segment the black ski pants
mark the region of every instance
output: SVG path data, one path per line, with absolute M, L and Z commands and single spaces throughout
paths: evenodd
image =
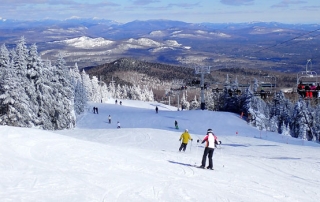
M 202 163 L 202 167 L 205 167 L 206 163 L 206 159 L 208 155 L 209 162 L 209 164 L 208 168 L 213 168 L 213 163 L 212 159 L 214 151 L 214 149 L 212 148 L 206 147 L 203 154 Z
M 179 149 L 179 151 L 183 150 L 184 152 L 186 150 L 187 144 L 188 143 L 181 143 L 181 145 Z

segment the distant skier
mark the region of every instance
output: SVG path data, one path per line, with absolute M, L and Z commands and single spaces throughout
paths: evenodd
M 120 105 L 122 105 L 122 101 L 120 101 Z
M 179 141 L 180 141 L 182 140 L 179 150 L 180 153 L 182 149 L 184 152 L 185 152 L 187 145 L 190 139 L 192 142 L 193 140 L 188 132 L 188 129 L 185 129 L 184 133 L 181 134 Z
M 213 166 L 212 157 L 214 152 L 214 148 L 216 148 L 216 144 L 221 144 L 221 141 L 218 142 L 218 141 L 217 137 L 213 134 L 212 129 L 208 129 L 207 132 L 207 133 L 202 142 L 203 143 L 207 142 L 206 143 L 206 144 L 202 159 L 202 166 L 201 164 L 200 168 L 205 168 L 207 156 L 208 156 L 209 162 L 209 166 L 207 167 L 206 168 L 209 169 L 213 170 Z
M 96 107 L 96 112 L 98 115 L 98 107 Z
M 120 122 L 118 120 L 117 124 L 117 128 L 121 129 L 120 128 Z
M 111 123 L 111 116 L 109 114 L 108 119 L 110 125 Z
M 117 100 L 115 100 L 115 104 L 117 104 Z
M 175 128 L 178 129 L 179 129 L 178 123 L 175 119 L 175 123 L 173 124 L 175 124 Z
M 158 107 L 156 105 L 155 111 L 156 109 L 156 113 L 158 113 Z

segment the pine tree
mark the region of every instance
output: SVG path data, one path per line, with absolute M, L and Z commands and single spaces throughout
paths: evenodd
M 200 104 L 197 100 L 196 96 L 195 94 L 194 101 L 193 99 L 190 103 L 190 107 L 189 108 L 190 110 L 199 109 L 200 105 Z
M 102 83 L 101 90 L 102 102 L 107 102 L 109 98 L 110 100 L 111 96 L 108 90 L 108 86 L 103 82 Z
M 8 68 L 9 68 L 10 61 L 9 52 L 5 45 L 6 44 L 3 44 L 0 49 L 0 74 L 1 76 L 1 72 L 7 69 Z
M 314 116 L 315 114 L 315 123 L 314 132 L 316 136 L 316 141 L 320 142 L 320 105 L 319 105 L 317 106 L 316 107 L 315 112 Z
M 124 99 L 123 98 L 121 91 L 121 87 L 120 84 L 118 84 L 115 90 L 115 93 L 114 98 L 120 99 Z
M 56 97 L 55 99 L 55 94 L 53 93 L 55 88 L 55 81 L 53 78 L 53 68 L 50 61 L 48 60 L 47 60 L 43 62 L 41 74 L 36 85 L 36 90 L 38 98 L 37 98 L 39 106 L 38 117 L 39 121 L 41 122 L 40 124 L 43 129 L 52 130 L 56 129 L 55 128 L 53 118 L 54 120 L 55 108 L 54 110 L 55 103 Z
M 76 83 L 75 90 L 74 109 L 76 114 L 78 115 L 84 112 L 85 108 L 87 104 L 87 99 L 86 95 L 85 90 L 81 82 L 81 80 L 77 80 Z
M 291 125 L 291 130 L 293 134 L 294 137 L 299 138 L 305 140 L 309 140 L 316 141 L 316 135 L 314 131 L 314 127 L 315 123 L 314 114 L 310 111 L 312 111 L 304 100 L 300 98 L 298 102 L 296 104 L 294 108 L 290 125 Z
M 112 82 L 111 81 L 108 87 L 108 90 L 112 98 L 115 98 L 115 89 L 116 91 L 115 84 Z
M 81 73 L 82 83 L 86 93 L 87 98 L 85 99 L 88 101 L 93 101 L 93 94 L 91 80 L 88 74 L 87 74 L 83 69 Z
M 91 80 L 92 94 L 91 101 L 96 102 L 101 102 L 101 97 L 102 99 L 101 92 L 101 87 L 100 87 L 98 78 L 95 76 L 93 76 Z
M 190 104 L 186 99 L 186 96 L 184 91 L 182 97 L 180 104 L 181 104 L 181 108 L 188 110 L 189 110 Z
M 26 76 L 27 72 L 27 55 L 28 51 L 23 36 L 18 42 L 15 50 L 12 50 L 9 55 L 11 59 L 8 67 L 5 72 L 2 76 L 1 83 L 0 98 L 1 108 L 4 109 L 4 113 L 2 113 L 1 120 L 1 124 L 5 124 L 15 126 L 32 127 L 33 125 L 32 119 L 33 115 L 30 110 L 30 101 L 27 93 L 29 89 L 30 82 L 28 81 Z
M 60 53 L 55 66 L 55 71 L 53 76 L 55 81 L 55 87 L 54 92 L 56 100 L 54 107 L 54 117 L 53 121 L 55 129 L 70 128 L 74 127 L 75 125 L 74 99 L 74 90 L 71 84 L 71 79 L 68 68 L 65 65 L 65 61 L 61 53 Z
M 83 113 L 87 104 L 87 97 L 85 89 L 82 83 L 82 80 L 81 75 L 76 62 L 74 68 L 70 68 L 70 73 L 72 85 L 74 86 L 74 108 L 76 115 Z
M 213 93 L 211 92 L 206 94 L 208 95 L 205 97 L 206 108 L 209 110 L 214 111 L 216 106 L 215 107 L 215 102 Z
M 242 94 L 240 99 L 242 104 L 242 111 L 246 113 L 246 114 L 250 113 L 251 117 L 252 117 L 251 124 L 256 127 L 262 130 L 266 130 L 269 126 L 269 109 L 266 103 L 259 97 L 254 96 L 253 92 L 248 87 L 243 94 Z

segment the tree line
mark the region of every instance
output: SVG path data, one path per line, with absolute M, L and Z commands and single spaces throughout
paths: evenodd
M 68 68 L 61 52 L 54 64 L 48 60 L 42 60 L 37 50 L 36 43 L 27 48 L 25 38 L 21 37 L 14 48 L 9 51 L 4 43 L 0 49 L 0 125 L 5 125 L 21 127 L 35 127 L 50 130 L 67 129 L 75 127 L 77 116 L 85 111 L 88 102 L 104 102 L 113 97 L 125 99 L 133 99 L 149 101 L 153 101 L 153 93 L 151 89 L 135 85 L 130 87 L 117 85 L 111 83 L 108 85 L 103 82 L 98 80 L 94 75 L 91 79 L 84 70 L 80 73 L 77 65 Z

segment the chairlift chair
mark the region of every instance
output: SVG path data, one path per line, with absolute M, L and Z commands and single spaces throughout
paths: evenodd
M 297 85 L 295 89 L 297 89 L 296 93 L 297 92 L 300 96 L 307 98 L 318 97 L 317 95 L 319 90 L 315 91 L 313 90 L 305 89 L 305 86 L 311 86 L 313 85 L 318 86 L 319 82 L 319 78 L 320 76 L 318 76 L 317 72 L 311 70 L 312 66 L 312 63 L 310 58 L 308 61 L 307 59 L 306 70 L 304 71 L 298 72 L 297 75 Z

